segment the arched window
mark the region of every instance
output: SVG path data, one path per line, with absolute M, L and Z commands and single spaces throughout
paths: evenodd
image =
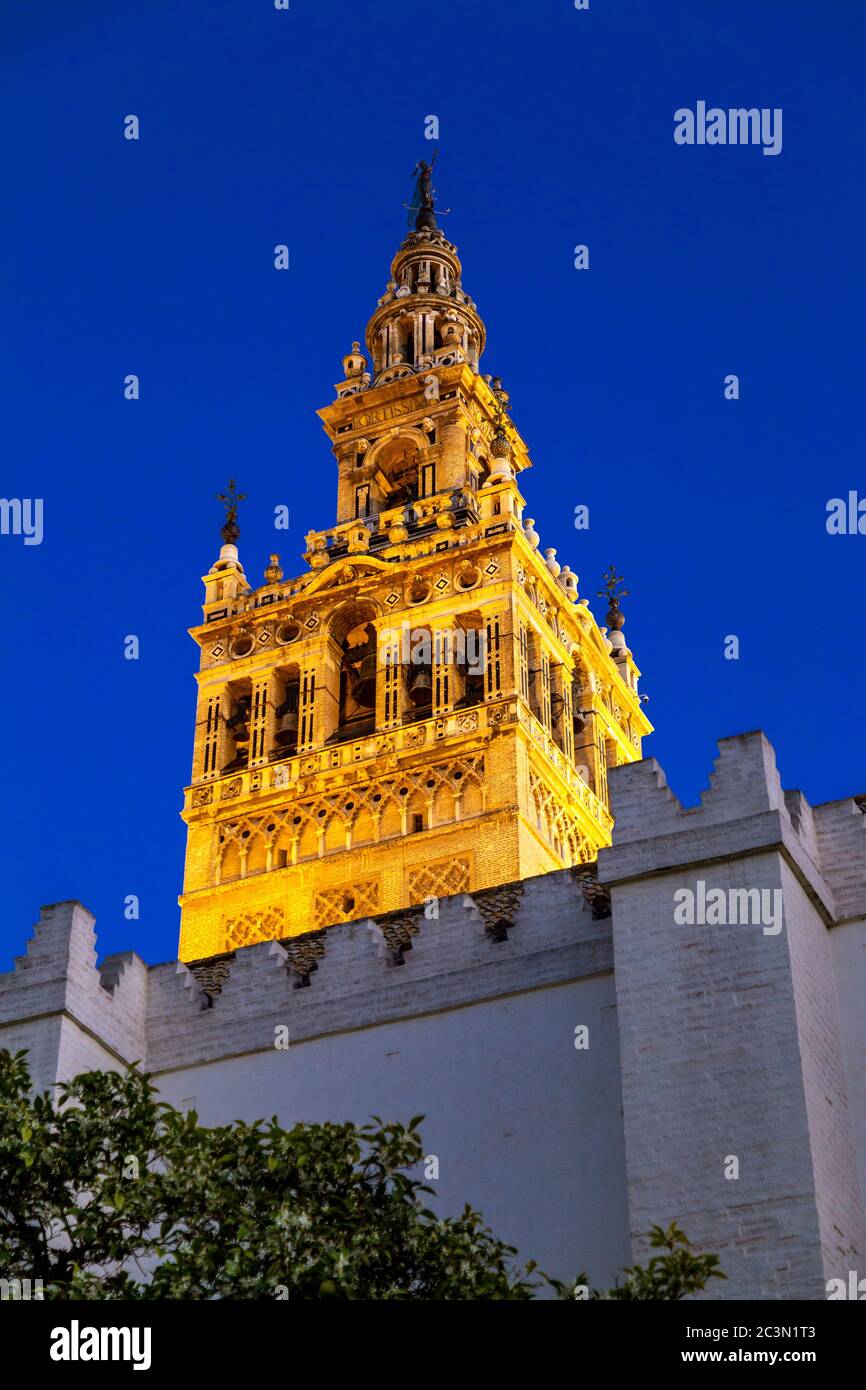
M 227 740 L 226 756 L 221 771 L 225 773 L 239 770 L 248 766 L 249 758 L 250 722 L 252 700 L 250 680 L 245 680 L 232 683 L 229 687 L 229 693 L 231 700 L 231 711 L 226 720 Z
M 421 484 L 419 468 L 420 461 L 418 445 L 413 438 L 398 436 L 389 442 L 376 456 L 376 463 L 388 486 L 387 508 L 411 505 L 419 496 Z
M 270 761 L 276 761 L 289 757 L 297 752 L 299 725 L 300 674 L 297 665 L 292 665 L 278 672 L 278 689 L 277 702 L 275 710 L 276 722 L 273 747 L 270 751 Z
M 342 643 L 340 678 L 338 735 L 340 741 L 372 732 L 375 725 L 376 691 L 378 658 L 376 632 L 372 623 L 361 623 L 347 633 Z

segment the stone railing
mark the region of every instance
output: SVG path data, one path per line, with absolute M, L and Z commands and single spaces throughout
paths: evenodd
M 575 797 L 595 821 L 609 830 L 614 819 L 543 725 L 515 695 L 509 698 L 486 702 L 369 733 L 360 738 L 325 746 L 251 768 L 240 769 L 208 781 L 199 781 L 185 790 L 185 808 L 191 809 L 274 791 L 297 788 L 300 782 L 330 772 L 360 767 L 382 758 L 395 756 L 477 733 L 481 734 L 520 720 L 528 729 L 535 743 Z
M 283 789 L 297 789 L 298 783 L 306 779 L 337 770 L 355 768 L 382 758 L 416 750 L 488 730 L 517 720 L 516 698 L 512 698 L 455 709 L 441 715 L 420 719 L 388 729 L 381 729 L 357 739 L 326 746 L 254 767 L 241 769 L 207 781 L 198 781 L 185 790 L 185 808 L 191 809 Z
M 399 544 L 417 532 L 434 525 L 442 529 L 449 529 L 458 520 L 471 522 L 480 518 L 479 502 L 471 490 L 465 489 L 416 499 L 409 503 L 383 511 L 377 515 L 358 519 L 318 532 L 309 532 L 306 537 L 307 548 L 305 559 L 314 568 L 319 568 L 346 554 L 362 554 L 383 544 Z

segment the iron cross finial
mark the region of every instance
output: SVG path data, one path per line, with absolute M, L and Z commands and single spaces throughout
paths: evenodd
M 602 577 L 604 588 L 597 592 L 597 596 L 608 600 L 608 612 L 607 617 L 609 626 L 619 629 L 625 623 L 620 607 L 620 598 L 629 596 L 629 590 L 620 587 L 623 582 L 623 576 L 617 574 L 615 567 L 612 563 Z
M 216 495 L 216 499 L 226 508 L 226 519 L 221 531 L 223 539 L 227 544 L 235 544 L 240 535 L 237 519 L 238 507 L 239 503 L 246 499 L 246 494 L 238 493 L 235 480 L 231 477 L 226 491 Z

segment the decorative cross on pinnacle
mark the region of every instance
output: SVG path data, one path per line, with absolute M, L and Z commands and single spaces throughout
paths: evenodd
M 623 582 L 623 576 L 617 575 L 615 567 L 612 563 L 602 577 L 604 588 L 596 593 L 598 597 L 606 598 L 608 602 L 607 622 L 609 627 L 619 630 L 624 624 L 625 618 L 620 609 L 620 598 L 629 596 L 629 590 L 619 587 Z
M 216 500 L 222 503 L 226 511 L 226 520 L 221 529 L 221 534 L 225 543 L 230 544 L 235 544 L 240 536 L 240 532 L 237 522 L 238 504 L 246 499 L 246 494 L 237 493 L 235 480 L 231 478 L 226 492 L 216 495 Z

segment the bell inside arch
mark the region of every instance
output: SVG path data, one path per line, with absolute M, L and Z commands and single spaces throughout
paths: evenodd
M 274 741 L 281 746 L 289 746 L 297 741 L 299 721 L 297 711 L 288 712 L 282 716 Z
M 414 677 L 409 689 L 409 696 L 416 708 L 432 702 L 432 684 L 430 674 L 422 669 Z
M 278 721 L 274 742 L 279 747 L 291 747 L 297 743 L 299 723 L 298 714 L 298 706 L 299 688 L 297 682 L 286 685 L 285 698 L 275 711 Z
M 375 698 L 377 657 L 375 652 L 364 655 L 354 673 L 351 683 L 351 691 L 352 697 L 356 704 L 362 708 L 374 708 Z
M 249 719 L 251 700 L 247 697 L 242 697 L 237 703 L 234 712 L 226 722 L 227 726 L 231 731 L 237 745 L 249 741 Z

